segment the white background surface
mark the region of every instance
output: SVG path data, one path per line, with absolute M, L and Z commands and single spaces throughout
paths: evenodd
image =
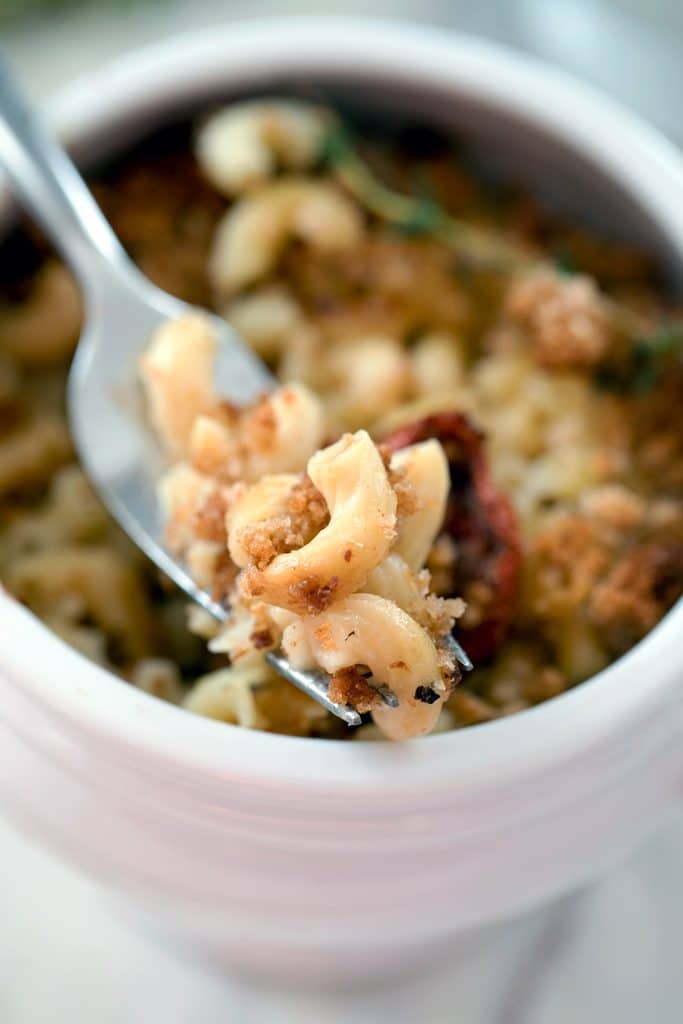
M 496 930 L 469 956 L 439 967 L 432 975 L 353 994 L 351 979 L 346 993 L 269 992 L 211 974 L 139 936 L 115 916 L 97 887 L 68 869 L 0 823 L 0 905 L 3 919 L 0 934 L 0 1021 L 4 1024 L 283 1024 L 433 1024 L 455 1021 L 467 1024 L 679 1024 L 683 1016 L 683 981 L 680 920 L 683 907 L 683 820 L 677 820 L 593 887 L 553 907 Z
M 683 1020 L 683 814 L 597 885 L 562 904 L 496 930 L 472 956 L 438 969 L 432 976 L 354 994 L 257 991 L 233 979 L 217 977 L 138 936 L 115 917 L 99 890 L 0 822 L 0 1024 L 253 1024 L 339 1024 L 349 1022 L 457 1021 L 464 1024 L 673 1024 Z M 470 4 L 465 0 L 435 0 L 420 4 L 404 0 L 374 0 L 372 14 L 417 15 L 485 33 L 547 55 L 618 93 L 673 134 L 683 139 L 679 108 L 683 87 L 682 4 L 657 0 L 658 20 L 643 28 L 628 12 L 638 9 L 638 0 L 621 0 L 622 11 L 592 0 L 521 0 L 517 4 L 499 0 Z M 95 14 L 6 33 L 4 40 L 24 82 L 39 100 L 49 95 L 56 84 L 118 52 L 158 36 L 223 20 L 227 15 L 319 9 L 321 4 L 168 0 L 124 18 Z M 335 11 L 362 13 L 368 6 L 361 2 L 334 6 Z

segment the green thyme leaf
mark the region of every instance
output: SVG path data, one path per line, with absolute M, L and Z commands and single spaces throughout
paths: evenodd
M 649 348 L 654 355 L 665 355 L 674 352 L 679 352 L 683 347 L 683 322 L 675 322 L 670 324 L 664 325 L 653 335 L 639 343 L 640 346 L 645 346 Z
M 343 187 L 371 214 L 406 234 L 429 235 L 451 248 L 455 254 L 459 268 L 469 268 L 470 272 L 486 270 L 507 274 L 528 269 L 544 260 L 522 248 L 514 239 L 508 239 L 494 231 L 452 216 L 430 196 L 412 196 L 397 192 L 379 180 L 354 147 L 352 134 L 340 120 L 334 118 L 325 137 L 320 154 L 321 163 L 327 166 Z M 659 381 L 666 363 L 673 353 L 683 351 L 683 323 L 669 323 L 649 337 L 641 337 L 643 318 L 628 307 L 606 297 L 613 324 L 631 343 L 629 354 L 617 364 L 598 367 L 594 381 L 602 389 L 629 394 L 643 394 L 653 389 Z M 553 256 L 556 269 L 562 274 L 572 275 L 579 269 L 572 251 L 562 248 Z
M 333 167 L 352 156 L 353 150 L 350 137 L 346 128 L 338 122 L 335 122 L 324 135 L 321 146 L 319 157 L 321 163 Z
M 432 234 L 436 232 L 444 221 L 445 214 L 436 203 L 429 199 L 420 199 L 415 201 L 413 210 L 410 215 L 397 222 L 396 226 L 401 232 L 409 235 Z
M 553 254 L 553 262 L 556 269 L 563 276 L 569 276 L 577 273 L 579 269 L 574 255 L 569 249 L 560 249 Z
M 647 394 L 656 388 L 673 356 L 683 353 L 683 323 L 672 323 L 663 326 L 654 334 L 646 338 L 638 339 L 634 342 L 628 358 L 619 366 L 606 364 L 598 368 L 595 378 L 597 384 L 601 389 L 622 394 L 639 395 Z
M 474 267 L 511 270 L 529 263 L 529 256 L 514 243 L 501 238 L 493 232 L 468 223 L 450 215 L 430 197 L 416 197 L 397 192 L 380 181 L 354 148 L 351 133 L 337 120 L 325 136 L 320 155 L 321 162 L 331 169 L 339 181 L 367 211 L 401 231 L 410 234 L 428 234 L 450 246 L 464 262 Z

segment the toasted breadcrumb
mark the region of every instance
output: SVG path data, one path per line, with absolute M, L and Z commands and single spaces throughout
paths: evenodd
M 329 624 L 323 624 L 315 629 L 315 639 L 320 645 L 322 649 L 327 651 L 334 650 L 336 647 L 333 637 L 332 629 Z
M 264 629 L 258 629 L 253 631 L 250 637 L 251 642 L 256 650 L 262 650 L 274 646 L 275 641 L 271 631 L 266 628 Z
M 214 576 L 211 591 L 212 600 L 219 602 L 226 601 L 234 587 L 238 572 L 227 551 L 221 552 L 216 564 Z
M 243 435 L 245 439 L 245 447 L 255 451 L 267 451 L 272 447 L 277 427 L 277 422 L 268 396 L 263 396 L 245 416 L 243 422 Z
M 557 611 L 575 608 L 583 602 L 597 582 L 608 563 L 608 551 L 599 529 L 593 521 L 579 514 L 561 513 L 553 517 L 539 532 L 532 543 L 531 560 L 531 572 L 535 579 L 534 587 L 535 595 L 534 608 L 539 615 L 551 615 Z
M 303 474 L 301 478 L 294 486 L 287 499 L 287 510 L 297 531 L 304 539 L 302 543 L 306 543 L 329 522 L 329 512 L 326 504 L 320 492 L 315 486 L 307 474 Z
M 329 512 L 322 496 L 305 473 L 293 487 L 286 500 L 287 514 L 268 518 L 243 527 L 240 532 L 240 541 L 251 561 L 259 570 L 264 569 L 277 555 L 297 549 L 309 542 L 329 521 Z
M 446 636 L 450 634 L 457 619 L 464 615 L 466 608 L 465 602 L 460 598 L 442 598 L 433 593 L 429 593 L 425 597 L 421 609 L 420 620 L 427 630 L 435 636 Z
M 586 493 L 581 502 L 582 507 L 588 515 L 619 531 L 629 530 L 641 525 L 645 517 L 647 509 L 647 502 L 642 496 L 620 484 L 610 484 L 595 489 Z
M 192 525 L 197 538 L 218 543 L 223 545 L 227 544 L 226 513 L 229 505 L 225 489 L 214 487 L 195 512 Z
M 594 367 L 605 355 L 612 341 L 610 321 L 605 304 L 592 279 L 582 275 L 563 277 L 551 269 L 543 269 L 521 275 L 513 280 L 507 295 L 506 311 L 511 320 L 529 332 L 537 360 L 542 366 L 557 369 Z
M 377 692 L 355 666 L 353 666 L 337 672 L 331 676 L 328 692 L 330 699 L 336 703 L 347 704 L 353 707 L 361 714 L 369 712 L 381 702 Z
M 680 575 L 683 570 L 683 543 L 676 538 L 650 541 L 630 547 L 620 556 L 604 579 L 595 587 L 589 603 L 589 614 L 593 623 L 605 631 L 612 646 L 621 651 L 641 637 L 656 624 L 675 599 L 678 593 Z
M 289 518 L 284 516 L 277 516 L 268 518 L 246 526 L 240 530 L 239 535 L 242 546 L 250 558 L 250 562 L 260 570 L 265 568 L 278 554 L 299 546 L 296 535 L 291 535 Z M 295 540 L 290 547 L 287 543 L 289 539 Z
M 328 581 L 321 581 L 317 576 L 309 576 L 291 585 L 287 590 L 293 602 L 299 605 L 306 614 L 315 615 L 319 614 L 327 609 L 335 598 L 335 593 L 339 584 L 338 578 L 333 576 Z
M 397 514 L 399 517 L 412 515 L 419 510 L 419 503 L 414 489 L 409 480 L 406 479 L 406 473 L 404 467 L 388 469 L 388 477 L 397 499 Z

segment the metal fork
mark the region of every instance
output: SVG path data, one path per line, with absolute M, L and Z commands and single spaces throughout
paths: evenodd
M 164 548 L 155 486 L 164 465 L 158 447 L 144 423 L 136 385 L 138 359 L 156 326 L 186 314 L 191 307 L 152 285 L 129 259 L 69 157 L 44 128 L 18 90 L 5 59 L 0 52 L 0 160 L 25 208 L 42 227 L 76 274 L 82 288 L 85 312 L 84 326 L 68 379 L 68 406 L 71 430 L 81 463 L 109 511 L 138 546 L 177 585 L 218 620 L 225 620 L 229 611 L 196 585 L 183 564 Z M 220 340 L 216 382 L 218 392 L 239 404 L 248 403 L 275 384 L 268 370 L 223 319 L 213 316 L 213 325 Z M 362 721 L 356 709 L 332 701 L 328 695 L 329 676 L 317 671 L 305 672 L 292 668 L 282 654 L 272 652 L 265 656 L 280 674 L 351 726 Z M 397 706 L 397 697 L 386 687 L 377 687 L 378 696 L 389 706 Z

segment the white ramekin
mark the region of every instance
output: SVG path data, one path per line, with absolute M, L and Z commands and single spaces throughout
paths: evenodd
M 547 900 L 592 876 L 654 826 L 675 802 L 683 777 L 681 680 L 683 607 L 679 604 L 641 644 L 597 677 L 547 704 L 489 725 L 400 745 L 301 740 L 251 732 L 201 719 L 130 688 L 65 646 L 13 600 L 0 594 L 0 803 L 17 822 L 102 882 L 157 931 L 216 961 L 274 974 L 348 978 L 406 965 L 445 940 Z M 330 19 L 296 19 L 226 27 L 145 50 L 79 81 L 54 100 L 54 125 L 82 158 L 110 151 L 155 118 L 219 94 L 277 83 L 304 85 L 334 78 L 363 102 L 426 113 L 458 125 L 494 163 L 506 161 L 530 180 L 656 246 L 679 276 L 683 257 L 683 167 L 675 149 L 612 103 L 554 71 L 478 41 L 409 26 Z

